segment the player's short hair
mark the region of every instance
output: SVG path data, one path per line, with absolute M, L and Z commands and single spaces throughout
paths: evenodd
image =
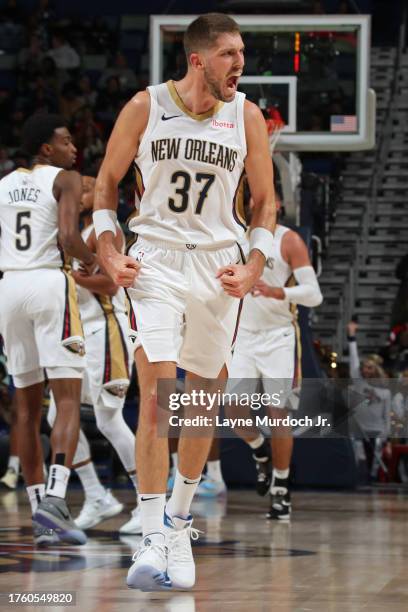
M 55 114 L 39 114 L 35 114 L 28 118 L 23 127 L 22 134 L 22 147 L 24 151 L 32 156 L 36 155 L 39 151 L 42 145 L 46 143 L 50 143 L 56 129 L 63 127 L 68 127 L 67 122 L 62 116 Z
M 239 27 L 236 21 L 228 15 L 220 13 L 208 13 L 198 16 L 188 27 L 184 36 L 184 49 L 188 60 L 190 54 L 206 48 L 211 48 L 220 34 L 229 33 L 240 33 Z

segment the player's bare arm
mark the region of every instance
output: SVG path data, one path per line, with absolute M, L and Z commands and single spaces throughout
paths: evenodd
M 291 230 L 284 235 L 282 239 L 281 253 L 283 258 L 290 266 L 293 271 L 297 286 L 293 287 L 272 287 L 260 279 L 254 286 L 251 294 L 255 297 L 260 295 L 279 300 L 289 299 L 291 302 L 310 307 L 318 306 L 323 300 L 316 276 L 311 263 L 308 250 L 306 244 L 298 233 Z
M 116 122 L 107 146 L 105 157 L 98 174 L 95 191 L 94 214 L 94 221 L 98 238 L 98 253 L 102 266 L 117 285 L 127 287 L 131 286 L 140 268 L 140 264 L 133 259 L 120 253 L 115 245 L 114 238 L 116 234 L 115 221 L 118 202 L 118 185 L 126 173 L 137 153 L 139 144 L 147 124 L 150 107 L 150 98 L 148 92 L 140 92 L 125 105 Z M 104 210 L 104 218 L 108 220 L 107 229 L 100 233 L 98 229 L 98 215 Z M 109 229 L 109 217 L 112 223 Z
M 99 269 L 91 275 L 87 274 L 86 270 L 81 269 L 79 270 L 72 271 L 72 275 L 76 283 L 94 293 L 102 295 L 107 295 L 113 297 L 118 292 L 118 285 L 116 285 L 108 274 L 103 269 Z M 96 253 L 97 244 L 95 232 L 92 231 L 86 242 L 87 245 L 93 253 Z M 114 240 L 115 248 L 120 252 L 122 251 L 123 243 L 123 235 L 119 231 L 115 236 Z
M 62 171 L 57 176 L 55 180 L 53 190 L 54 196 L 58 202 L 58 241 L 65 253 L 80 260 L 83 264 L 87 271 L 92 271 L 96 264 L 96 257 L 82 239 L 79 229 L 79 203 L 81 199 L 82 191 L 82 183 L 80 175 L 74 171 Z
M 264 118 L 258 107 L 252 103 L 246 100 L 244 109 L 245 127 L 247 146 L 247 156 L 245 162 L 245 168 L 249 186 L 254 203 L 251 222 L 251 232 L 257 227 L 271 233 L 274 231 L 276 223 L 276 209 L 273 182 L 273 168 L 269 148 L 268 136 Z M 260 278 L 265 264 L 265 254 L 255 247 L 251 249 L 246 265 L 227 266 L 220 270 L 218 275 L 225 291 L 231 296 L 242 298 Z M 271 245 L 273 238 L 271 234 Z

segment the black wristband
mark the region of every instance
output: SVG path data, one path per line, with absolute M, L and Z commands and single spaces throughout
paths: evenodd
M 353 336 L 347 335 L 347 338 L 348 342 L 355 342 L 356 340 L 356 336 Z

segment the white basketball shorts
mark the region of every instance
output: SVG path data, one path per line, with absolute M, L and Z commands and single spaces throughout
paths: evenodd
M 259 381 L 262 381 L 263 391 L 271 396 L 278 393 L 282 400 L 276 407 L 289 407 L 293 409 L 297 408 L 297 396 L 301 381 L 301 366 L 300 362 L 301 354 L 298 324 L 294 323 L 285 327 L 273 328 L 262 331 L 250 331 L 246 329 L 240 328 L 238 333 L 229 375 L 227 391 L 231 393 L 255 393 L 259 386 Z
M 114 408 L 119 408 L 123 406 L 127 389 L 129 385 L 129 355 L 128 334 L 128 320 L 126 314 L 111 312 L 102 319 L 99 328 L 94 322 L 91 330 L 84 324 L 87 364 L 84 374 L 81 395 L 81 402 L 96 406 L 101 398 L 105 407 Z
M 8 371 L 13 375 L 19 375 L 43 368 L 64 367 L 83 368 L 85 365 L 83 332 L 77 303 L 75 283 L 72 277 L 60 269 L 46 269 L 6 272 L 0 283 L 0 332 L 3 337 Z
M 130 325 L 136 348 L 142 346 L 150 362 L 173 361 L 185 370 L 206 378 L 216 378 L 225 364 L 229 367 L 232 347 L 237 329 L 241 301 L 226 294 L 215 275 L 222 266 L 244 262 L 238 244 L 219 250 L 200 250 L 193 245 L 186 245 L 184 249 L 172 248 L 166 244 L 148 241 L 139 237 L 128 254 L 141 263 L 141 270 L 133 286 L 126 291 L 131 304 L 130 315 Z

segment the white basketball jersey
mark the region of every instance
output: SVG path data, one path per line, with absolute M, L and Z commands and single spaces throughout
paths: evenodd
M 18 169 L 4 177 L 0 182 L 0 270 L 4 271 L 19 270 L 26 270 L 40 268 L 57 268 L 62 266 L 62 256 L 57 244 L 58 224 L 58 204 L 53 195 L 53 187 L 55 179 L 61 168 L 47 165 L 37 165 L 32 170 Z
M 137 194 L 140 198 L 140 214 L 128 223 L 131 230 L 147 239 L 163 241 L 176 245 L 209 246 L 220 248 L 230 245 L 243 237 L 245 229 L 242 212 L 238 210 L 243 191 L 242 182 L 246 152 L 244 117 L 244 94 L 237 92 L 234 100 L 228 104 L 220 102 L 209 112 L 199 115 L 194 114 L 187 109 L 178 94 L 173 81 L 149 87 L 151 105 L 148 123 L 135 160 L 137 179 Z
M 284 327 L 290 325 L 296 317 L 296 310 L 291 304 L 288 299 L 279 300 L 262 296 L 254 297 L 249 293 L 244 300 L 239 326 L 251 331 L 261 331 L 271 328 Z M 289 280 L 292 276 L 293 272 L 290 266 L 283 258 L 281 252 L 281 245 L 283 236 L 290 230 L 278 224 L 274 234 L 274 253 L 272 257 L 267 260 L 262 277 L 262 280 L 270 286 L 283 288 L 287 285 Z
M 95 294 L 88 289 L 77 284 L 78 305 L 80 310 L 81 320 L 87 333 L 101 327 L 105 322 L 105 316 L 112 312 L 126 312 L 125 303 L 125 296 L 124 289 L 120 287 L 116 295 L 113 297 Z M 82 240 L 86 242 L 94 228 L 92 223 L 81 232 Z M 74 258 L 73 263 L 73 270 L 79 270 L 80 262 Z

